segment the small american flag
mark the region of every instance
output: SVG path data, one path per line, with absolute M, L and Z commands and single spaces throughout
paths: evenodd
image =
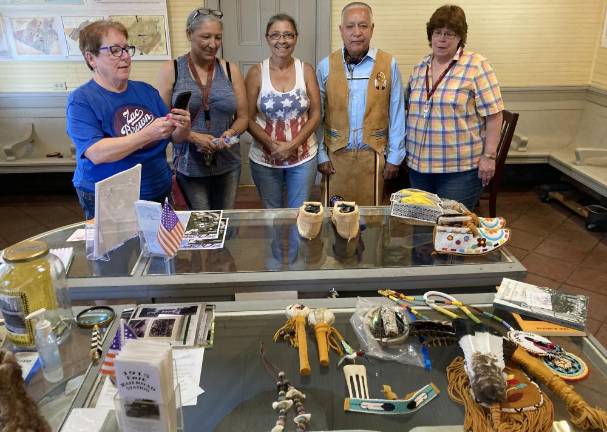
M 166 199 L 164 204 L 161 217 L 161 221 L 158 233 L 158 237 L 159 243 L 167 256 L 174 256 L 179 248 L 182 239 L 184 234 L 184 229 L 176 214 Z
M 126 324 L 124 320 L 121 320 L 120 324 L 116 331 L 114 338 L 101 366 L 100 371 L 102 375 L 108 375 L 114 378 L 115 376 L 115 369 L 114 364 L 115 358 L 122 348 L 126 339 L 138 339 L 132 328 Z

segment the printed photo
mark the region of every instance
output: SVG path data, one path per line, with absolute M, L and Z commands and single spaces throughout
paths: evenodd
M 157 319 L 154 319 L 151 324 L 148 336 L 153 337 L 160 337 L 171 338 L 175 327 L 176 319 L 174 318 L 161 318 Z
M 130 320 L 128 323 L 137 337 L 142 338 L 145 336 L 145 332 L 148 324 L 148 320 L 142 319 L 141 320 L 137 319 L 135 320 Z
M 160 418 L 159 406 L 155 403 L 151 401 L 143 400 L 135 400 L 131 402 L 125 402 L 124 405 L 125 412 L 127 417 L 134 418 L 155 420 L 159 420 Z
M 225 238 L 228 224 L 229 218 L 221 219 L 219 226 L 219 233 L 217 238 L 211 239 L 194 238 L 186 239 L 182 242 L 180 249 L 185 250 L 207 250 L 220 249 L 224 247 Z
M 219 234 L 220 223 L 222 215 L 222 211 L 192 211 L 184 234 L 184 239 L 189 240 L 217 239 Z
M 177 307 L 161 307 L 157 308 L 151 307 L 143 307 L 139 312 L 137 316 L 141 318 L 157 317 L 163 315 L 195 315 L 198 311 L 198 305 L 187 305 L 189 306 Z

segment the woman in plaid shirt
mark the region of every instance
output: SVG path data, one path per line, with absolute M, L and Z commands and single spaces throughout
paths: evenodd
M 441 197 L 457 200 L 472 210 L 476 206 L 482 188 L 488 184 L 495 172 L 495 160 L 502 120 L 501 112 L 504 108 L 499 86 L 492 68 L 486 59 L 479 54 L 464 50 L 467 34 L 467 25 L 464 11 L 456 5 L 445 5 L 435 11 L 427 24 L 427 35 L 432 51 L 414 68 L 409 80 L 407 92 L 407 134 L 406 138 L 407 158 L 411 187 L 435 193 Z

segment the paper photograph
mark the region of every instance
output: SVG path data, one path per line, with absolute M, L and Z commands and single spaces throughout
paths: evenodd
M 129 326 L 132 326 L 138 337 L 154 339 L 170 342 L 181 340 L 184 330 L 182 324 L 184 322 L 182 316 L 173 316 L 169 317 L 141 319 L 137 319 L 129 321 Z M 189 325 L 190 320 L 186 319 L 186 325 Z
M 148 320 L 144 319 L 138 319 L 136 320 L 131 320 L 127 323 L 132 329 L 135 334 L 138 338 L 143 338 L 145 335 L 148 323 Z
M 222 210 L 214 211 L 192 211 L 184 234 L 184 240 L 182 244 L 184 244 L 194 240 L 217 239 L 219 235 L 219 228 L 222 215 Z
M 143 400 L 135 400 L 131 402 L 125 402 L 124 405 L 125 413 L 127 417 L 141 419 L 160 420 L 160 412 L 158 404 L 149 401 Z
M 153 319 L 148 334 L 149 337 L 158 338 L 168 338 L 173 339 L 173 336 L 177 329 L 176 321 L 178 317 L 174 318 L 161 318 Z
M 224 247 L 225 237 L 229 220 L 229 218 L 221 219 L 219 226 L 219 232 L 217 238 L 208 239 L 200 238 L 186 238 L 179 249 L 183 250 L 207 250 L 220 249 Z
M 199 309 L 199 305 L 185 305 L 187 306 L 167 307 L 142 307 L 139 311 L 137 315 L 138 318 L 147 318 L 163 316 L 189 315 L 193 315 L 197 314 Z

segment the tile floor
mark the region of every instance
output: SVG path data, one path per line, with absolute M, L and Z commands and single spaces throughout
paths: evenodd
M 582 219 L 557 203 L 542 203 L 535 191 L 511 189 L 500 193 L 498 200 L 498 214 L 505 217 L 513 231 L 509 248 L 528 270 L 527 282 L 563 289 L 568 292 L 585 294 L 591 297 L 589 316 L 589 330 L 607 347 L 607 258 L 607 233 L 593 233 L 586 230 Z M 31 236 L 56 227 L 81 221 L 82 214 L 75 195 L 67 193 L 38 195 L 0 196 L 0 249 Z M 254 187 L 243 187 L 238 191 L 237 208 L 260 208 L 260 201 Z M 479 214 L 488 214 L 488 204 L 482 200 Z

